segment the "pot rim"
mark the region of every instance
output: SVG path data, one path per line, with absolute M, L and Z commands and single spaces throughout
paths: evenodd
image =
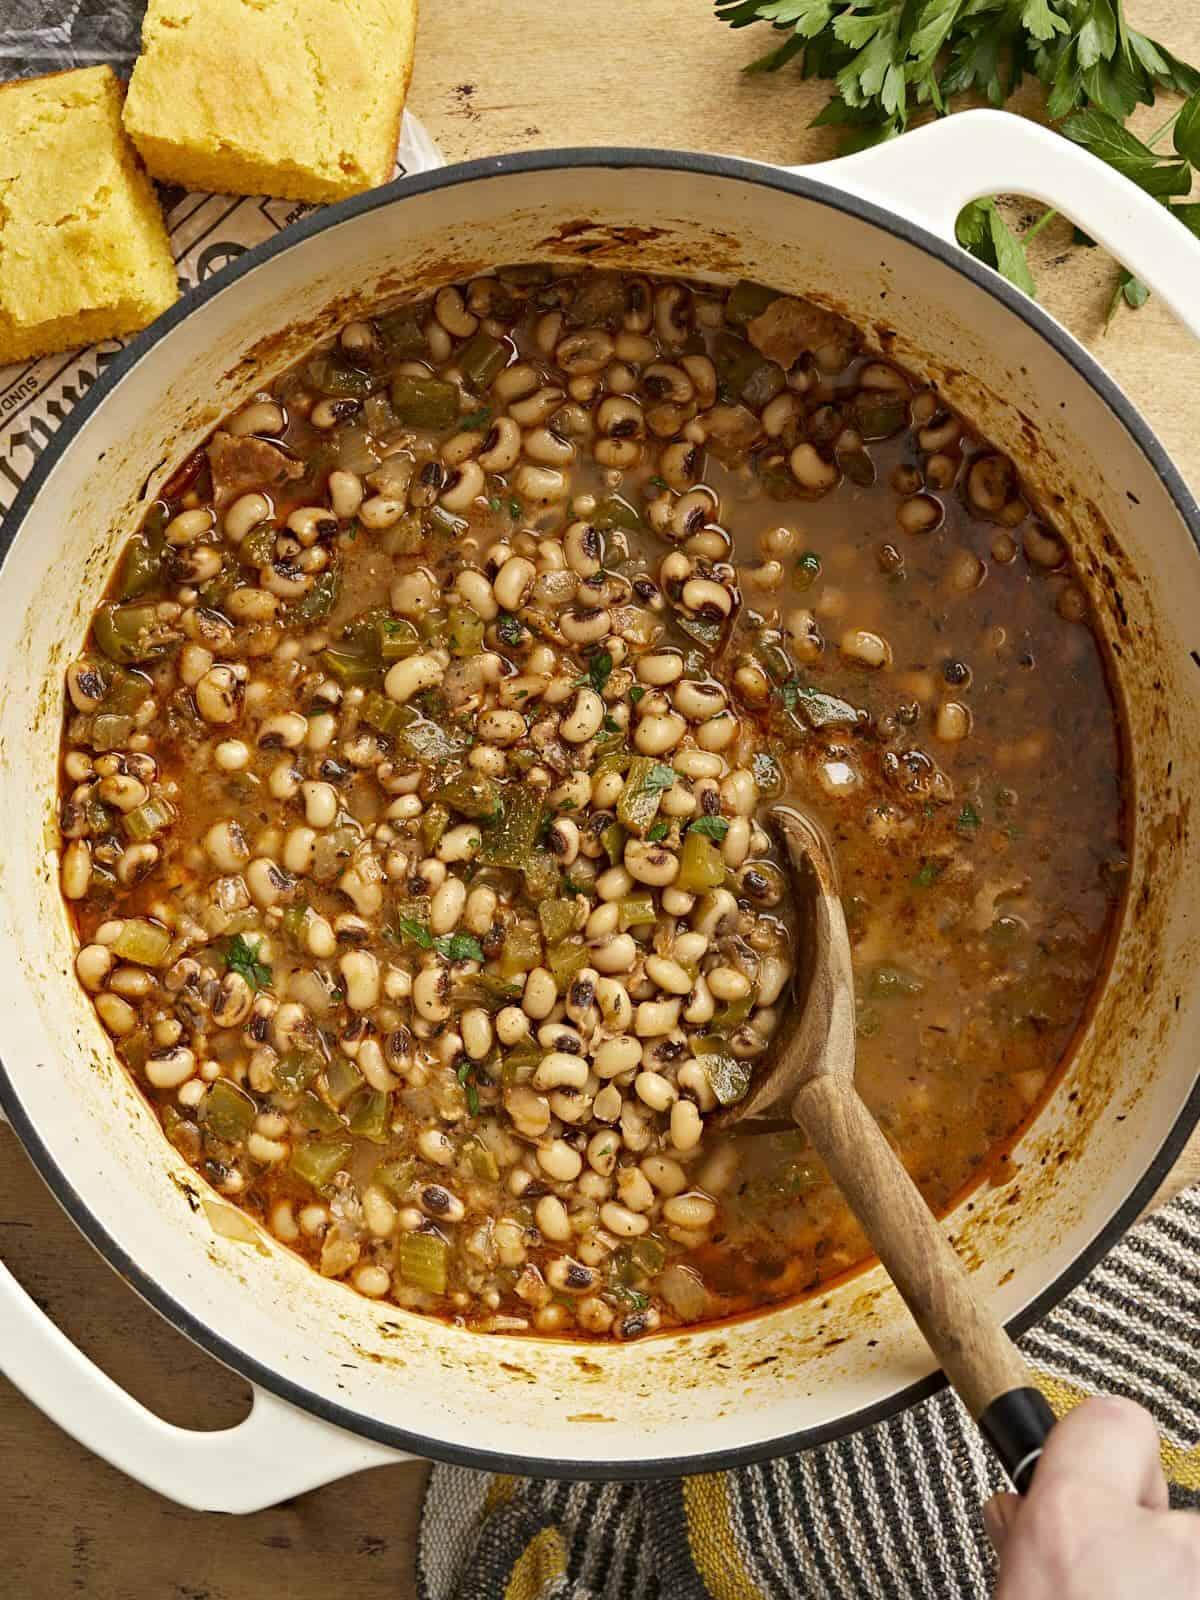
M 314 213 L 247 251 L 212 279 L 187 293 L 116 355 L 45 448 L 0 526 L 0 580 L 9 551 L 42 485 L 94 412 L 154 345 L 180 323 L 264 261 L 305 244 L 327 229 L 413 196 L 494 177 L 573 168 L 648 169 L 731 179 L 801 197 L 858 218 L 938 259 L 1026 323 L 1077 372 L 1114 414 L 1165 486 L 1200 555 L 1200 507 L 1159 439 L 1113 378 L 1069 332 L 1030 299 L 968 253 L 900 214 L 807 174 L 741 158 L 629 146 L 581 146 L 480 158 L 397 180 Z M 394 1426 L 315 1393 L 243 1352 L 234 1341 L 182 1306 L 123 1248 L 82 1199 L 28 1116 L 0 1057 L 0 1107 L 43 1180 L 79 1230 L 124 1280 L 167 1321 L 211 1356 L 256 1386 L 313 1415 L 383 1445 L 478 1470 L 555 1479 L 630 1481 L 729 1469 L 770 1460 L 840 1438 L 891 1418 L 947 1386 L 940 1369 L 883 1400 L 834 1420 L 768 1441 L 694 1455 L 641 1460 L 572 1460 L 536 1457 L 446 1443 Z M 1163 1181 L 1200 1119 L 1200 1074 L 1174 1123 L 1133 1190 L 1070 1264 L 1005 1327 L 1014 1338 L 1033 1326 L 1067 1295 L 1122 1236 Z

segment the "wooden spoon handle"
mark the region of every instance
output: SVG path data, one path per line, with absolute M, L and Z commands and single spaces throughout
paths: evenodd
M 1025 1492 L 1054 1418 L 1021 1355 L 995 1318 L 979 1300 L 963 1264 L 851 1082 L 821 1072 L 799 1088 L 792 1110 L 851 1208 L 950 1381 L 996 1451 L 1018 1490 Z

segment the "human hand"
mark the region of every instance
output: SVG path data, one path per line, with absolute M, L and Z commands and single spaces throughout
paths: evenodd
M 1160 1464 L 1157 1432 L 1149 1413 L 1133 1402 L 1114 1397 L 1088 1398 L 1052 1430 L 1025 1499 L 1002 1493 L 984 1505 L 984 1521 L 1001 1560 L 994 1600 L 1200 1600 L 1200 1515 L 1169 1511 L 1167 1486 Z

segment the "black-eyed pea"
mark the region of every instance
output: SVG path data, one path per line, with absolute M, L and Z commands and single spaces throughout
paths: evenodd
M 569 492 L 570 481 L 566 473 L 556 468 L 524 463 L 513 474 L 512 483 L 516 493 L 532 506 L 547 506 L 560 502 L 566 498 Z M 558 396 L 560 391 L 550 391 L 553 395 Z
M 524 738 L 526 733 L 525 717 L 515 708 L 495 707 L 482 712 L 477 721 L 477 736 L 486 743 L 504 747 L 512 746 Z
M 478 823 L 463 823 L 447 830 L 443 835 L 436 848 L 437 859 L 444 863 L 453 863 L 469 861 L 477 854 L 482 842 L 482 836 Z
M 494 924 L 498 907 L 498 897 L 495 890 L 487 885 L 478 885 L 468 893 L 463 910 L 462 919 L 463 926 L 470 932 L 480 935 L 488 932 Z
M 114 959 L 111 952 L 105 945 L 93 943 L 82 947 L 76 955 L 75 970 L 81 982 L 89 991 L 97 992 L 103 989 L 114 964 Z
M 486 486 L 484 470 L 477 461 L 467 459 L 450 471 L 439 497 L 439 502 L 446 510 L 456 513 L 466 512 L 484 492 Z
M 564 1087 L 580 1090 L 584 1088 L 588 1079 L 588 1063 L 580 1056 L 556 1050 L 545 1055 L 532 1077 L 533 1087 L 541 1093 Z
M 278 904 L 290 895 L 295 886 L 291 876 L 269 857 L 258 857 L 251 861 L 245 870 L 244 876 L 246 885 L 253 900 L 260 909 L 268 909 Z
M 91 849 L 85 838 L 72 839 L 63 852 L 61 874 L 61 885 L 64 896 L 71 900 L 81 899 L 89 889 L 93 871 Z
M 217 664 L 208 670 L 195 686 L 194 695 L 197 710 L 204 721 L 217 725 L 226 725 L 236 721 L 241 709 L 244 693 L 243 683 L 231 665 Z
M 427 1128 L 418 1133 L 416 1141 L 418 1152 L 422 1159 L 432 1164 L 445 1167 L 452 1164 L 455 1154 L 454 1147 L 447 1135 L 441 1129 Z
M 272 1206 L 268 1219 L 268 1226 L 272 1234 L 286 1243 L 293 1244 L 300 1238 L 300 1229 L 296 1220 L 293 1201 L 287 1200 L 279 1200 Z
M 635 1037 L 623 1035 L 604 1041 L 596 1050 L 592 1059 L 593 1069 L 601 1079 L 611 1079 L 633 1070 L 641 1063 L 641 1046 Z
M 619 1203 L 638 1214 L 649 1212 L 656 1203 L 655 1193 L 648 1179 L 639 1167 L 627 1166 L 619 1170 L 616 1177 L 616 1190 Z
M 451 1013 L 448 1002 L 449 981 L 446 969 L 440 965 L 432 964 L 422 968 L 413 981 L 412 1000 L 419 1016 L 428 1022 L 437 1023 L 446 1021 Z
M 600 1207 L 600 1218 L 605 1228 L 620 1238 L 635 1238 L 648 1231 L 649 1221 L 646 1216 L 633 1211 L 619 1202 L 609 1200 Z
M 604 811 L 613 810 L 624 788 L 624 778 L 619 772 L 601 772 L 592 782 L 590 798 L 591 805 L 594 810 Z
M 234 622 L 252 625 L 270 624 L 278 612 L 279 600 L 275 595 L 262 588 L 242 587 L 233 590 L 226 599 L 225 608 Z
M 756 991 L 756 1000 L 759 1005 L 765 1007 L 772 1007 L 783 993 L 784 987 L 791 975 L 791 964 L 779 956 L 767 955 L 762 960 L 758 969 Z
M 738 969 L 725 965 L 719 965 L 709 970 L 706 977 L 711 992 L 722 1004 L 740 1000 L 749 995 L 753 987 L 751 979 Z
M 620 900 L 630 895 L 634 886 L 634 877 L 624 865 L 618 864 L 607 869 L 596 878 L 594 888 L 601 900 L 608 902 Z
M 546 967 L 536 966 L 527 973 L 522 995 L 521 1006 L 526 1017 L 538 1020 L 548 1017 L 553 1010 L 558 998 L 557 985 L 551 972 Z
M 635 1008 L 634 1029 L 638 1038 L 650 1038 L 671 1032 L 678 1024 L 682 1000 L 675 998 L 668 1000 L 643 1001 Z
M 677 1085 L 680 1090 L 689 1094 L 703 1113 L 713 1110 L 717 1103 L 712 1087 L 704 1070 L 696 1059 L 684 1063 L 678 1070 L 676 1077 Z
M 943 701 L 939 706 L 936 715 L 934 729 L 936 737 L 943 742 L 960 742 L 969 735 L 971 728 L 971 714 L 968 708 L 958 701 Z
M 671 1224 L 693 1231 L 700 1231 L 711 1226 L 716 1217 L 717 1209 L 715 1202 L 707 1195 L 694 1191 L 671 1196 L 663 1202 L 663 1215 Z
M 440 1184 L 427 1184 L 419 1191 L 418 1203 L 422 1212 L 433 1220 L 454 1223 L 462 1221 L 465 1216 L 465 1206 L 457 1196 Z
M 539 1147 L 536 1152 L 537 1163 L 544 1174 L 553 1181 L 567 1183 L 572 1182 L 579 1176 L 584 1163 L 580 1154 L 562 1139 L 555 1139 L 543 1147 Z
M 317 837 L 315 830 L 306 826 L 299 826 L 289 830 L 284 841 L 282 855 L 283 865 L 288 872 L 301 876 L 306 875 L 311 871 L 314 859 Z
M 600 728 L 605 714 L 604 702 L 594 689 L 584 686 L 576 688 L 564 707 L 559 726 L 562 737 L 572 744 L 581 744 L 594 737 Z
M 635 1077 L 634 1090 L 640 1100 L 652 1110 L 658 1112 L 666 1112 L 678 1097 L 678 1091 L 668 1078 L 655 1071 L 642 1071 Z
M 659 1154 L 652 1154 L 643 1157 L 639 1165 L 642 1172 L 658 1194 L 668 1197 L 681 1193 L 688 1187 L 688 1179 L 684 1168 L 676 1161 L 665 1155 Z
M 622 1106 L 622 1098 L 620 1090 L 612 1083 L 608 1083 L 598 1091 L 593 1101 L 592 1114 L 598 1120 L 605 1123 L 613 1123 L 619 1118 Z M 591 1158 L 591 1153 L 589 1148 L 589 1161 Z
M 633 1017 L 632 1002 L 625 984 L 615 977 L 602 976 L 597 979 L 596 996 L 606 1030 L 613 1035 L 625 1033 L 632 1024 Z
M 728 829 L 721 845 L 722 858 L 727 866 L 735 870 L 741 866 L 749 853 L 751 834 L 751 823 L 746 816 L 736 816 L 730 821 Z
M 674 708 L 692 722 L 705 722 L 722 710 L 727 702 L 727 697 L 721 685 L 715 682 L 682 678 L 675 684 L 672 694 Z
M 384 690 L 390 699 L 399 703 L 405 703 L 416 695 L 440 685 L 446 672 L 443 666 L 432 654 L 418 654 L 396 661 L 389 669 L 384 681 Z
M 669 994 L 682 996 L 689 993 L 692 986 L 692 980 L 689 974 L 678 961 L 656 954 L 646 956 L 645 969 L 648 976 L 660 989 Z
M 483 573 L 471 568 L 465 568 L 458 573 L 454 583 L 456 591 L 463 601 L 485 622 L 493 621 L 499 612 L 492 585 Z
M 670 1136 L 672 1145 L 683 1154 L 697 1148 L 704 1128 L 698 1106 L 691 1099 L 680 1099 L 671 1107 L 670 1122 Z M 662 1190 L 668 1194 L 673 1191 Z
M 834 463 L 825 460 L 811 443 L 803 442 L 794 447 L 789 457 L 789 467 L 800 488 L 814 498 L 822 496 L 836 487 L 841 477 L 840 468 Z
M 230 504 L 224 513 L 222 526 L 225 538 L 234 545 L 240 544 L 250 532 L 273 516 L 273 504 L 266 495 L 258 492 L 252 492 L 240 496 Z
M 905 532 L 914 535 L 928 533 L 937 528 L 944 519 L 945 511 L 942 502 L 933 495 L 925 493 L 919 493 L 899 501 L 895 513 L 898 526 Z
M 564 1243 L 572 1237 L 572 1230 L 566 1207 L 556 1195 L 544 1195 L 536 1203 L 534 1216 L 536 1225 L 544 1238 L 557 1243 Z M 592 1279 L 589 1272 L 589 1285 Z
M 154 1087 L 161 1089 L 176 1089 L 194 1075 L 196 1063 L 194 1051 L 178 1043 L 152 1050 L 146 1060 L 144 1071 L 148 1082 Z
M 598 974 L 624 973 L 630 971 L 637 954 L 637 945 L 629 933 L 617 933 L 605 936 L 593 942 L 590 947 L 593 966 Z
M 174 516 L 166 525 L 164 536 L 168 545 L 175 547 L 183 547 L 191 544 L 197 539 L 211 530 L 215 522 L 215 514 L 211 508 L 203 507 L 183 511 Z
M 460 1026 L 465 1052 L 472 1060 L 481 1061 L 486 1058 L 492 1047 L 494 1035 L 493 1025 L 489 1014 L 483 1007 L 472 1007 L 463 1012 L 460 1022 Z
M 613 1308 L 596 1295 L 588 1295 L 579 1301 L 575 1308 L 575 1316 L 578 1324 L 584 1331 L 597 1336 L 605 1335 L 611 1330 L 616 1314 Z
M 626 843 L 623 856 L 623 863 L 628 874 L 636 882 L 651 887 L 661 888 L 673 882 L 679 873 L 679 860 L 672 850 L 657 842 L 631 838 Z
M 431 898 L 429 929 L 434 935 L 442 935 L 452 932 L 458 925 L 465 907 L 468 889 L 462 879 L 452 876 L 448 876 Z

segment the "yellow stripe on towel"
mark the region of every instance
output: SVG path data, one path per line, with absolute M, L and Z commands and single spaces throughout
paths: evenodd
M 684 1509 L 687 1517 L 689 1543 L 694 1563 L 714 1600 L 764 1600 L 762 1592 L 751 1579 L 743 1563 L 734 1538 L 732 1508 L 729 1502 L 727 1475 L 718 1473 L 685 1478 L 682 1485 Z
M 555 1527 L 545 1527 L 533 1538 L 514 1564 L 510 1578 L 504 1590 L 504 1600 L 537 1600 L 548 1584 L 565 1573 L 567 1565 L 567 1550 L 563 1537 Z

